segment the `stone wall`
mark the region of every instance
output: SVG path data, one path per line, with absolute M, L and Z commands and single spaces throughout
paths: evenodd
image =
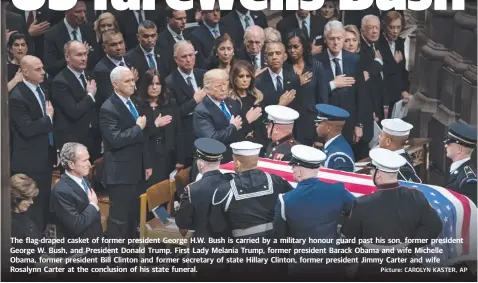
M 431 164 L 429 181 L 434 184 L 441 185 L 445 182 L 444 178 L 451 162 L 446 156 L 442 141 L 446 135 L 448 126 L 455 121 L 461 121 L 476 126 L 477 96 L 477 57 L 476 53 L 477 43 L 477 30 L 476 3 L 467 3 L 464 11 L 452 11 L 451 7 L 445 11 L 432 10 L 408 12 L 407 23 L 416 25 L 416 32 L 411 36 L 410 47 L 411 60 L 413 64 L 410 71 L 412 87 L 415 100 L 407 118 L 416 126 L 412 133 L 414 137 L 428 137 L 432 139 L 430 158 Z

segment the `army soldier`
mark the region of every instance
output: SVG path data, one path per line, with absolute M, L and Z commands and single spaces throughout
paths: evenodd
M 232 178 L 232 174 L 222 174 L 219 170 L 220 162 L 222 158 L 222 154 L 226 151 L 225 145 L 218 141 L 210 138 L 199 138 L 194 143 L 196 150 L 196 159 L 197 167 L 202 176 L 200 180 L 192 183 L 185 187 L 185 191 L 181 196 L 181 201 L 180 206 L 176 213 L 175 221 L 183 237 L 188 230 L 194 230 L 194 238 L 204 238 L 204 243 L 194 243 L 193 246 L 198 249 L 204 246 L 210 248 L 214 245 L 208 243 L 208 238 L 212 238 L 222 236 L 213 233 L 209 227 L 208 222 L 208 215 L 211 205 L 211 201 L 214 191 L 221 183 L 230 181 Z M 223 266 L 216 265 L 202 265 L 198 266 L 199 275 L 207 275 L 203 268 L 220 268 Z M 206 256 L 198 253 L 197 257 Z
M 268 244 L 264 244 L 263 239 L 271 239 L 273 235 L 273 220 L 278 194 L 287 192 L 292 189 L 291 185 L 281 177 L 263 172 L 257 168 L 260 149 L 262 145 L 247 141 L 232 143 L 234 168 L 237 174 L 230 182 L 220 185 L 214 193 L 209 221 L 213 232 L 221 232 L 228 231 L 234 240 L 233 246 L 238 257 L 244 260 L 244 264 L 230 264 L 230 271 L 238 274 L 234 275 L 247 275 L 258 272 L 271 271 L 276 265 L 270 263 L 267 253 Z M 250 257 L 256 257 L 263 262 L 255 263 L 250 261 Z M 261 255 L 252 249 L 262 249 L 266 254 Z M 268 264 L 264 264 L 264 260 L 268 260 Z M 254 242 L 259 239 L 258 243 Z
M 321 163 L 326 159 L 326 155 L 320 150 L 304 145 L 297 145 L 292 148 L 292 158 L 289 163 L 292 167 L 294 178 L 298 183 L 296 188 L 292 191 L 284 194 L 279 194 L 278 202 L 276 206 L 274 224 L 274 231 L 277 238 L 292 237 L 296 239 L 305 239 L 305 245 L 293 243 L 292 247 L 300 249 L 313 248 L 329 250 L 330 247 L 337 248 L 336 239 L 340 236 L 337 227 L 341 219 L 342 214 L 348 214 L 352 207 L 355 197 L 346 190 L 343 183 L 330 184 L 320 181 L 317 177 Z M 295 276 L 300 275 L 307 276 L 313 273 L 341 275 L 344 271 L 332 264 L 300 263 L 300 257 L 311 258 L 324 258 L 340 257 L 340 253 L 325 253 L 320 255 L 313 253 L 298 253 L 292 256 L 296 259 L 296 263 L 290 263 L 288 268 L 289 274 Z M 332 240 L 332 243 L 309 243 L 308 238 Z
M 354 155 L 350 145 L 346 141 L 342 134 L 342 130 L 345 124 L 345 122 L 350 116 L 349 112 L 341 108 L 332 105 L 324 104 L 317 104 L 316 108 L 318 112 L 316 130 L 318 137 L 325 139 L 324 152 L 327 157 L 323 165 L 327 168 L 350 172 L 355 172 L 355 166 Z
M 412 125 L 400 119 L 397 118 L 393 119 L 385 119 L 381 121 L 382 131 L 379 137 L 379 147 L 393 151 L 399 154 L 406 159 L 406 164 L 400 168 L 398 172 L 398 176 L 400 180 L 418 183 L 422 183 L 413 166 L 413 162 L 408 154 L 405 150 L 404 147 L 409 137 L 410 131 L 413 127 Z
M 455 123 L 450 126 L 445 143 L 446 154 L 453 162 L 450 167 L 449 175 L 447 184 L 447 188 L 455 191 L 466 196 L 476 204 L 477 204 L 477 184 L 476 171 L 471 160 L 471 156 L 477 142 L 477 133 L 476 129 L 469 125 L 461 123 Z
M 299 143 L 293 138 L 293 132 L 294 122 L 299 116 L 298 112 L 288 107 L 279 105 L 270 105 L 265 108 L 265 112 L 268 114 L 267 129 L 268 136 L 272 141 L 268 146 L 265 153 L 265 157 L 273 160 L 288 161 L 291 159 L 291 147 Z
M 422 240 L 427 239 L 428 243 L 442 232 L 442 223 L 437 213 L 430 205 L 421 191 L 400 186 L 398 182 L 398 171 L 406 162 L 405 158 L 396 153 L 386 149 L 376 148 L 371 150 L 369 154 L 372 161 L 372 167 L 373 181 L 378 190 L 374 193 L 357 198 L 351 213 L 341 230 L 343 235 L 349 239 L 355 239 L 357 244 L 359 239 L 373 239 L 380 238 L 384 239 L 385 243 L 375 241 L 369 244 L 363 244 L 362 247 L 366 249 L 377 249 L 381 251 L 386 248 L 402 248 L 406 247 L 405 238 Z M 380 275 L 380 267 L 390 268 L 402 266 L 384 262 L 380 266 L 370 263 L 359 265 L 358 271 L 359 275 Z M 402 244 L 391 245 L 386 242 L 392 239 L 399 239 Z M 412 250 L 425 244 L 408 244 Z M 384 257 L 390 256 L 397 257 L 396 253 L 392 255 L 385 253 L 380 255 Z M 366 255 L 358 254 L 360 264 Z

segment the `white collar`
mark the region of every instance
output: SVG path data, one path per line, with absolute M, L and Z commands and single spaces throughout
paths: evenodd
M 340 136 L 342 135 L 340 134 L 332 138 L 328 141 L 325 143 L 324 148 L 325 149 L 336 139 Z
M 176 40 L 178 36 L 179 36 L 184 39 L 182 32 L 182 30 L 180 34 L 177 33 L 170 28 L 169 24 L 168 23 L 167 28 L 175 40 Z
M 211 100 L 212 101 L 218 106 L 221 107 L 221 103 L 223 103 L 213 98 L 212 96 L 208 95 L 208 96 Z
M 273 80 L 277 78 L 277 76 L 280 76 L 283 82 L 283 68 L 281 68 L 281 72 L 280 70 L 279 74 L 275 73 L 269 68 L 268 67 L 270 75 Z
M 194 74 L 192 70 L 190 74 L 188 74 L 184 73 L 179 67 L 177 68 L 179 72 L 186 81 L 187 77 L 192 77 L 193 80 L 195 80 Z
M 119 66 L 119 63 L 122 62 L 123 62 L 123 63 L 126 67 L 126 63 L 124 61 L 124 57 L 121 58 L 121 60 L 118 60 L 109 56 L 108 54 L 105 55 L 117 66 Z
M 69 66 L 66 67 L 78 78 L 79 78 L 82 73 L 84 75 L 84 72 L 81 72 L 81 73 L 76 71 Z
M 373 43 L 369 43 L 369 42 L 363 35 L 362 33 L 361 36 L 362 38 L 369 47 L 373 47 L 372 46 Z
M 395 153 L 400 154 L 405 153 L 405 149 L 401 148 L 403 149 L 401 149 L 394 151 Z
M 148 52 L 149 51 L 146 51 L 139 43 L 139 46 L 143 52 L 144 54 L 145 55 L 152 54 L 154 58 L 155 53 L 154 52 L 154 48 L 152 48 L 152 50 Z
M 238 16 L 242 19 L 243 19 L 247 16 L 249 16 L 249 18 L 252 18 L 250 14 L 250 13 L 249 9 L 246 14 L 244 14 L 240 12 L 237 10 L 235 10 Z
M 36 90 L 39 85 L 35 85 L 29 82 L 24 79 L 23 78 L 23 82 L 35 93 L 36 93 Z
M 210 26 L 203 18 L 202 22 L 203 21 L 204 26 L 208 28 L 210 30 L 208 31 L 213 31 L 215 30 L 219 32 L 219 23 L 216 24 L 216 27 L 214 27 Z
M 65 170 L 65 174 L 78 184 L 83 190 L 84 192 L 84 188 L 82 182 L 82 178 L 80 178 L 71 174 L 68 170 Z
M 122 102 L 126 105 L 128 101 L 130 101 L 129 97 L 128 99 L 122 96 L 115 91 L 115 94 L 120 98 Z
M 72 31 L 77 31 L 77 37 L 80 36 L 80 31 L 79 27 L 75 29 L 69 25 L 69 24 L 66 20 L 66 18 L 64 18 L 64 22 L 67 28 L 69 34 L 71 35 Z
M 296 18 L 299 24 L 299 28 L 300 28 L 303 26 L 301 25 L 303 21 L 305 21 L 307 25 L 308 30 L 310 27 L 310 12 L 305 19 L 301 19 L 297 14 L 296 12 L 295 14 Z
M 338 61 L 343 61 L 342 58 L 342 49 L 337 56 L 335 56 L 331 53 L 329 49 L 327 47 L 327 51 L 329 56 L 329 60 L 331 60 L 335 58 L 337 58 L 340 60 Z
M 450 173 L 452 173 L 456 170 L 463 164 L 472 158 L 469 157 L 458 161 L 453 162 L 450 167 Z

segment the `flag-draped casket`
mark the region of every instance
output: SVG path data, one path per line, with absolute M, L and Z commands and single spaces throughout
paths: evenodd
M 466 197 L 462 195 L 442 187 L 430 185 L 407 182 L 400 182 L 401 186 L 417 189 L 423 192 L 430 204 L 437 212 L 443 224 L 443 230 L 438 238 L 445 239 L 462 239 L 462 243 L 447 244 L 449 243 L 438 243 L 433 246 L 440 246 L 445 250 L 443 254 L 437 255 L 441 260 L 441 265 L 451 265 L 458 262 L 472 260 L 476 260 L 476 255 L 477 245 L 476 241 L 477 217 L 477 208 L 475 204 Z M 345 172 L 325 168 L 321 168 L 319 172 L 318 177 L 321 181 L 330 183 L 343 182 L 347 190 L 357 197 L 364 195 L 370 194 L 377 190 L 373 183 L 371 176 Z M 258 167 L 263 171 L 280 176 L 291 183 L 294 188 L 296 184 L 293 178 L 291 167 L 285 162 L 271 160 L 260 158 Z M 221 165 L 221 170 L 225 172 L 234 172 L 233 162 Z

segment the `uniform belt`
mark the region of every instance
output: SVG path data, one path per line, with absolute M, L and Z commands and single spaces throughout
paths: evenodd
M 242 237 L 246 236 L 260 233 L 268 231 L 273 229 L 273 223 L 271 222 L 267 223 L 254 226 L 244 229 L 236 229 L 232 231 L 232 235 L 235 237 Z
M 363 244 L 363 247 L 369 249 L 379 249 L 380 251 L 384 249 L 392 249 L 390 248 L 400 249 L 404 248 L 409 245 L 405 243 L 400 243 L 402 244 L 392 245 L 383 245 L 367 244 Z

